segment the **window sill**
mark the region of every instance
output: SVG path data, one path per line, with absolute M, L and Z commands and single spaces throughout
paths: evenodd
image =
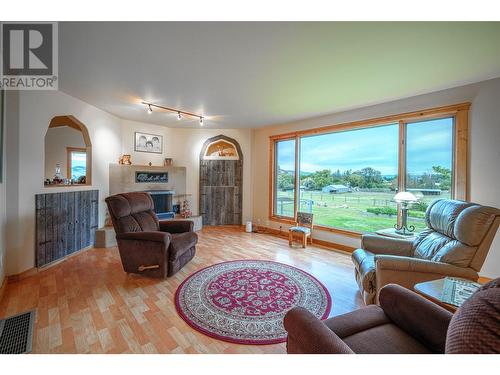
M 314 225 L 314 230 L 326 231 L 329 232 L 344 235 L 350 237 L 359 239 L 362 237 L 363 233 L 348 230 L 344 229 L 330 227 L 319 225 Z M 271 216 L 268 218 L 272 221 L 288 224 L 296 224 L 295 220 L 286 217 L 276 216 Z

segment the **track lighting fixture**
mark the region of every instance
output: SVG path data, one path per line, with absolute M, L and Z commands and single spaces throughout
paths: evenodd
M 167 111 L 177 113 L 177 119 L 180 120 L 184 117 L 182 116 L 184 115 L 192 117 L 195 117 L 199 119 L 200 126 L 204 126 L 204 117 L 201 115 L 173 108 L 163 106 L 147 102 L 141 101 L 142 104 L 147 106 L 147 111 L 150 115 L 153 111 L 152 107 L 153 107 Z

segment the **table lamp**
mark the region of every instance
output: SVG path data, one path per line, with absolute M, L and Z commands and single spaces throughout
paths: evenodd
M 395 224 L 394 227 L 396 229 L 395 233 L 406 236 L 412 236 L 415 229 L 413 225 L 408 226 L 407 223 L 408 212 L 408 208 L 410 204 L 415 202 L 419 199 L 409 192 L 400 192 L 395 195 L 393 199 L 396 203 L 401 204 L 401 225 Z

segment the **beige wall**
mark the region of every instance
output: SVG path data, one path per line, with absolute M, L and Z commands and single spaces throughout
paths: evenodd
M 47 132 L 45 136 L 45 150 L 44 154 L 45 158 L 45 178 L 54 178 L 56 164 L 60 163 L 62 175 L 66 178 L 71 178 L 67 176 L 67 147 L 81 148 L 85 148 L 86 146 L 84 141 L 82 132 L 67 126 L 61 127 L 47 129 Z
M 174 165 L 186 167 L 186 192 L 192 195 L 192 210 L 198 214 L 199 153 L 206 139 L 221 134 L 234 138 L 240 143 L 244 159 L 243 182 L 243 222 L 252 218 L 277 229 L 281 224 L 268 221 L 268 177 L 269 135 L 386 115 L 467 101 L 472 101 L 470 139 L 471 169 L 471 199 L 476 202 L 500 207 L 498 188 L 500 184 L 500 171 L 497 167 L 500 163 L 500 117 L 498 113 L 498 98 L 500 94 L 500 79 L 485 82 L 336 114 L 275 126 L 252 129 L 171 128 L 122 120 L 61 92 L 7 92 L 6 152 L 6 182 L 0 185 L 0 203 L 6 202 L 0 206 L 0 221 L 5 210 L 5 230 L 0 233 L 0 246 L 3 233 L 7 233 L 5 258 L 6 274 L 17 274 L 34 266 L 34 195 L 38 193 L 87 189 L 83 187 L 59 188 L 47 188 L 43 187 L 44 171 L 44 136 L 51 118 L 57 115 L 73 114 L 88 127 L 93 147 L 93 187 L 100 190 L 100 225 L 105 219 L 104 199 L 108 194 L 109 184 L 109 164 L 116 163 L 121 154 L 130 152 L 134 164 L 146 164 L 150 161 L 155 165 L 162 165 L 164 157 L 173 157 Z M 164 146 L 162 155 L 133 152 L 133 134 L 136 130 L 164 136 Z M 482 275 L 492 277 L 500 275 L 500 239 L 498 233 L 491 251 L 481 272 Z M 351 246 L 359 246 L 359 240 L 332 233 L 316 231 L 314 237 Z
M 252 149 L 252 129 L 228 129 L 194 128 L 169 128 L 162 126 L 122 120 L 122 153 L 131 154 L 133 164 L 146 164 L 151 161 L 155 165 L 163 165 L 164 158 L 172 158 L 174 166 L 186 167 L 186 193 L 191 195 L 190 201 L 193 213 L 198 214 L 199 210 L 199 156 L 203 143 L 209 138 L 222 134 L 235 139 L 240 144 L 243 154 L 243 222 L 252 218 L 252 200 L 251 181 L 252 159 L 251 155 Z M 151 154 L 133 151 L 134 147 L 134 131 L 163 135 L 163 154 Z
M 500 184 L 500 126 L 500 117 L 498 105 L 498 99 L 500 95 L 500 79 L 488 81 L 387 103 L 315 118 L 274 126 L 256 129 L 253 134 L 252 163 L 255 167 L 252 174 L 253 184 L 253 218 L 274 228 L 287 227 L 286 225 L 268 220 L 269 172 L 269 136 L 287 132 L 343 123 L 428 108 L 453 104 L 468 101 L 472 102 L 470 117 L 470 183 L 471 200 L 478 203 L 500 207 L 500 196 L 498 188 Z M 481 275 L 489 277 L 500 276 L 500 236 L 497 232 L 491 251 L 481 271 Z M 315 231 L 314 237 L 320 239 L 356 247 L 360 244 L 359 240 L 341 235 L 323 231 Z
M 7 93 L 8 106 L 7 131 L 7 244 L 7 274 L 17 274 L 33 267 L 35 263 L 35 216 L 34 195 L 40 193 L 95 189 L 99 190 L 99 217 L 101 226 L 105 218 L 104 199 L 108 194 L 108 183 L 109 163 L 115 163 L 121 151 L 121 124 L 119 119 L 103 111 L 59 91 L 48 91 L 42 92 L 30 91 L 12 92 Z M 45 170 L 44 157 L 44 137 L 51 119 L 58 115 L 73 115 L 87 126 L 91 140 L 93 152 L 92 163 L 92 187 L 75 187 L 45 188 L 43 184 Z
M 6 243 L 6 233 L 5 229 L 6 221 L 6 190 L 5 177 L 6 173 L 5 170 L 6 166 L 5 137 L 5 129 L 4 131 L 3 138 L 1 134 L 2 130 L 0 127 L 0 141 L 3 143 L 0 146 L 0 151 L 2 154 L 0 158 L 3 164 L 0 173 L 3 173 L 2 180 L 0 183 L 0 288 L 1 288 L 5 275 L 5 265 Z M 2 125 L 1 117 L 5 118 L 5 112 L 0 112 L 0 126 Z M 1 299 L 1 293 L 0 296 Z

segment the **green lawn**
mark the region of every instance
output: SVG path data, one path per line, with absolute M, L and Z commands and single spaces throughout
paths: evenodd
M 392 202 L 394 192 L 358 192 L 337 194 L 323 193 L 319 191 L 303 191 L 301 195 L 301 211 L 310 212 L 305 202 L 306 200 L 313 201 L 312 209 L 315 224 L 362 232 L 372 232 L 381 229 L 389 228 L 393 227 L 397 220 L 395 215 L 378 215 L 367 212 L 367 208 L 372 207 L 392 207 L 396 208 L 396 204 Z M 278 197 L 288 198 L 290 201 L 283 204 L 283 209 L 281 212 L 281 205 L 278 206 L 278 214 L 282 214 L 285 216 L 293 216 L 293 191 L 278 191 Z M 423 230 L 426 226 L 423 218 L 409 217 L 408 223 L 415 226 L 417 232 Z M 421 200 L 428 203 L 438 198 L 449 198 L 449 193 L 444 192 L 439 196 L 427 196 L 421 197 Z M 423 216 L 419 212 L 413 214 Z

